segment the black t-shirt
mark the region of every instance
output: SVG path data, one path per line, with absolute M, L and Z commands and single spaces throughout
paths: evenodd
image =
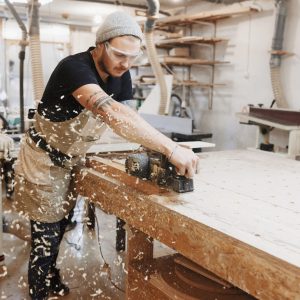
M 113 94 L 112 98 L 117 101 L 122 101 L 132 99 L 132 88 L 131 77 L 129 71 L 125 72 L 121 77 L 109 77 L 106 83 L 103 82 L 97 71 L 92 57 L 90 51 L 94 48 L 89 48 L 86 52 L 82 52 L 65 58 L 58 64 L 51 75 L 46 87 L 42 98 L 38 106 L 38 112 L 42 115 L 54 122 L 66 121 L 77 116 L 84 108 L 72 95 L 73 92 L 80 87 L 87 84 L 97 84 L 109 95 Z

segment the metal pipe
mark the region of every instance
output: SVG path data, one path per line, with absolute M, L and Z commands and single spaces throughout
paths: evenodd
M 20 74 L 19 87 L 19 93 L 20 101 L 19 99 L 20 111 L 20 132 L 24 134 L 25 128 L 24 106 L 24 69 L 25 51 L 27 44 L 27 35 L 28 35 L 26 27 L 12 4 L 7 0 L 5 0 L 5 2 L 14 17 L 18 24 L 22 32 L 22 39 L 20 42 L 21 49 L 19 53 L 20 66 L 19 69 Z
M 14 17 L 18 24 L 22 32 L 22 40 L 25 41 L 27 40 L 27 31 L 26 27 L 18 14 L 14 7 L 9 1 L 10 0 L 4 0 L 10 11 Z M 21 48 L 22 47 L 25 49 L 26 44 L 21 44 Z
M 283 49 L 283 38 L 284 34 L 285 24 L 287 13 L 286 0 L 277 0 L 276 3 L 276 8 L 277 6 L 276 12 L 276 16 L 275 27 L 272 44 L 272 50 L 274 51 L 278 51 Z M 270 63 L 272 67 L 280 66 L 281 62 L 281 55 L 279 55 L 275 53 L 271 55 L 271 59 Z
M 155 21 L 158 17 L 159 9 L 160 5 L 159 0 L 147 0 L 148 7 L 147 14 L 147 19 L 145 23 L 145 31 L 148 32 L 152 32 L 154 28 Z

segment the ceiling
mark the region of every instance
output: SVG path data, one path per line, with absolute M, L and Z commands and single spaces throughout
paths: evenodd
M 71 24 L 85 26 L 97 26 L 107 14 L 121 7 L 126 10 L 131 8 L 146 9 L 147 7 L 147 0 L 53 0 L 52 2 L 40 7 L 40 15 L 41 21 L 55 22 L 58 23 Z M 169 13 L 175 10 L 197 3 L 202 0 L 160 0 L 160 6 L 161 12 Z M 21 17 L 25 20 L 28 10 L 28 8 L 23 4 L 14 4 L 14 6 Z M 5 4 L 0 1 L 0 13 L 2 17 L 11 18 L 11 14 Z M 203 0 L 207 1 L 217 3 L 223 3 L 227 4 L 240 1 L 236 0 Z

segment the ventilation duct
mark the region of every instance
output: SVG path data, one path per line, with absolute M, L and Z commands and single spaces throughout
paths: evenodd
M 148 5 L 147 18 L 145 25 L 145 38 L 147 49 L 148 56 L 149 60 L 154 72 L 155 77 L 159 85 L 160 89 L 160 97 L 159 114 L 167 114 L 168 112 L 166 111 L 168 100 L 168 94 L 167 87 L 162 68 L 159 61 L 157 57 L 158 57 L 156 49 L 153 38 L 153 33 L 155 21 L 158 17 L 159 9 L 159 0 L 147 0 Z
M 287 13 L 286 0 L 276 0 L 276 17 L 274 35 L 273 34 L 272 50 L 270 62 L 270 68 L 272 87 L 276 104 L 278 108 L 288 108 L 288 104 L 284 96 L 281 83 L 280 74 L 281 60 L 282 54 L 281 52 L 283 48 L 283 38 L 284 34 L 285 24 Z
M 42 64 L 41 53 L 40 43 L 39 22 L 39 8 L 40 4 L 39 4 L 38 0 L 32 0 L 32 1 L 29 7 L 30 22 L 29 26 L 29 42 L 31 59 L 32 73 L 32 79 L 34 96 L 34 100 L 37 104 L 39 102 L 43 94 L 44 87 L 43 76 Z
M 19 90 L 19 94 L 20 98 L 19 102 L 20 108 L 20 131 L 22 134 L 25 130 L 24 119 L 24 69 L 25 51 L 27 44 L 27 32 L 26 27 L 19 16 L 14 7 L 8 0 L 5 0 L 5 2 L 15 19 L 19 26 L 22 32 L 22 39 L 20 43 L 21 48 L 19 54 L 20 66 L 19 73 L 20 71 Z

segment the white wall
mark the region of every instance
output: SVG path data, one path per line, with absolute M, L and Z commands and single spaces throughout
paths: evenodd
M 214 89 L 213 104 L 212 110 L 208 110 L 207 90 L 193 89 L 191 101 L 195 117 L 195 124 L 201 131 L 213 133 L 213 141 L 217 144 L 216 150 L 242 148 L 255 145 L 256 126 L 240 125 L 235 113 L 241 111 L 243 107 L 249 104 L 263 103 L 265 107 L 269 107 L 273 98 L 269 69 L 270 52 L 275 21 L 274 1 L 268 0 L 250 1 L 263 9 L 260 13 L 218 21 L 217 26 L 217 37 L 229 38 L 228 43 L 223 43 L 217 46 L 217 58 L 231 62 L 227 65 L 216 67 L 215 78 L 216 83 L 227 83 L 226 87 L 219 87 Z M 300 103 L 300 86 L 298 82 L 300 73 L 300 23 L 300 0 L 288 0 L 288 13 L 284 41 L 284 49 L 296 54 L 284 58 L 282 64 L 282 79 L 283 89 L 290 107 L 294 109 L 299 109 Z M 276 130 L 271 136 L 271 141 L 277 143 L 283 147 L 287 144 L 287 135 Z M 212 4 L 201 4 L 188 8 L 189 12 L 194 14 L 205 9 L 210 10 L 223 6 Z M 203 68 L 193 67 L 192 75 L 194 79 L 201 78 L 209 72 Z M 198 46 L 193 48 L 193 55 L 201 57 L 201 50 Z M 201 28 L 193 30 L 201 35 Z M 248 5 L 245 1 L 242 5 Z
M 82 30 L 74 28 L 71 31 L 70 39 L 71 47 L 71 54 L 73 54 L 85 51 L 91 46 L 95 46 L 95 33 L 91 31 Z
M 19 65 L 20 62 L 18 57 L 20 50 L 19 42 L 22 38 L 21 30 L 15 20 L 3 20 L 3 27 L 2 34 L 3 44 L 1 48 L 1 53 L 4 57 L 4 71 L 6 78 L 5 90 L 8 96 L 8 102 L 9 112 L 18 114 L 19 110 L 19 74 L 20 76 Z M 46 84 L 53 70 L 59 61 L 64 57 L 69 54 L 69 49 L 70 37 L 69 26 L 56 24 L 44 23 L 40 23 L 40 35 L 41 47 L 42 63 L 44 79 L 44 84 Z M 28 46 L 25 50 L 24 73 L 24 100 L 25 108 L 31 108 L 35 106 L 33 98 L 33 92 L 30 55 L 30 47 Z M 11 62 L 11 67 L 9 67 L 9 62 Z
M 57 63 L 67 55 L 85 51 L 91 46 L 95 46 L 95 36 L 98 25 L 93 28 L 72 25 L 68 25 L 40 22 L 40 35 L 43 73 L 44 77 L 44 84 L 46 85 L 49 78 Z M 0 25 L 0 57 L 2 58 L 0 64 L 0 93 L 2 88 L 6 91 L 8 98 L 8 105 L 10 112 L 19 113 L 19 63 L 18 54 L 20 50 L 19 42 L 22 37 L 22 33 L 18 25 L 14 19 L 7 19 L 9 20 L 0 19 L 2 25 L 2 29 Z M 35 106 L 33 99 L 33 90 L 31 76 L 30 47 L 26 47 L 26 53 L 24 67 L 24 75 L 25 79 L 24 86 L 24 99 L 26 108 L 30 108 Z M 102 14 L 112 12 L 121 8 L 111 5 L 109 10 L 102 9 Z M 123 10 L 133 14 L 133 9 L 129 8 Z M 9 61 L 13 62 L 13 67 L 9 68 Z M 27 21 L 24 21 L 24 25 L 28 27 Z M 91 16 L 95 13 L 97 11 L 92 11 Z M 98 8 L 105 7 L 100 5 Z

